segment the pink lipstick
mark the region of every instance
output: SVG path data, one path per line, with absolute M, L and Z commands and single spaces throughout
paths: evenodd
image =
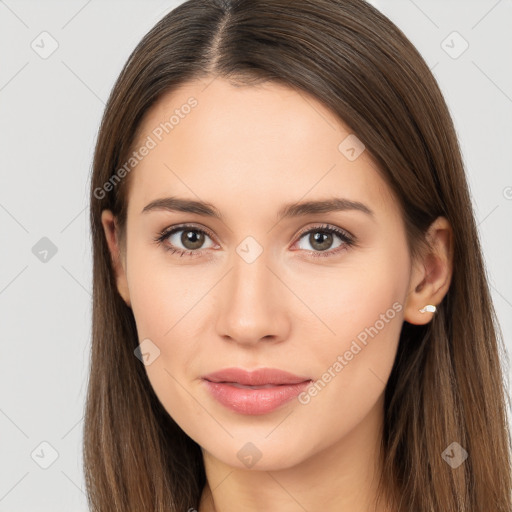
M 302 392 L 313 380 L 308 377 L 298 376 L 278 369 L 264 368 L 249 372 L 239 368 L 229 368 L 206 375 L 202 377 L 208 390 L 214 398 L 224 406 L 241 414 L 256 415 L 268 413 L 288 402 Z

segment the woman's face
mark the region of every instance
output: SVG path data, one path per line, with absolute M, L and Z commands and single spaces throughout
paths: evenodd
M 139 155 L 130 176 L 126 251 L 117 286 L 134 313 L 149 380 L 165 409 L 191 438 L 217 459 L 236 468 L 250 467 L 247 456 L 257 459 L 257 469 L 287 468 L 340 444 L 372 417 L 378 418 L 383 406 L 383 391 L 393 365 L 410 285 L 411 268 L 403 222 L 397 204 L 368 152 L 344 124 L 312 97 L 275 83 L 237 87 L 218 77 L 209 84 L 193 81 L 164 96 L 143 120 L 135 147 Z M 218 401 L 203 377 L 219 370 L 236 367 L 249 371 L 261 368 L 280 369 L 310 381 L 283 403 L 275 400 L 280 390 L 255 391 L 225 384 L 218 386 L 231 405 Z M 183 202 L 206 202 L 221 218 L 197 206 L 189 211 L 168 210 L 154 201 L 173 197 Z M 297 204 L 340 200 L 356 203 L 359 207 L 302 209 Z M 158 243 L 154 241 L 172 228 L 177 230 Z M 279 216 L 289 204 L 288 215 Z M 285 385 L 283 393 L 294 391 Z

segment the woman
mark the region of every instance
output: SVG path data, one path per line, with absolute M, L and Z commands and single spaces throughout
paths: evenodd
M 94 256 L 94 297 L 92 354 L 84 436 L 84 462 L 91 510 L 211 511 L 252 510 L 468 512 L 511 511 L 510 444 L 499 339 L 458 142 L 446 104 L 424 60 L 397 27 L 363 0 L 228 1 L 188 0 L 164 17 L 135 48 L 112 91 L 98 136 L 91 187 L 91 220 Z

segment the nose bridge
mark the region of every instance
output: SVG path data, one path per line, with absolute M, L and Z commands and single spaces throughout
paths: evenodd
M 283 292 L 281 283 L 269 268 L 272 264 L 268 260 L 268 254 L 263 250 L 257 255 L 249 240 L 248 245 L 240 244 L 232 258 L 232 266 L 221 291 L 222 295 L 218 311 L 217 327 L 221 336 L 228 336 L 234 340 L 243 343 L 255 343 L 264 337 L 282 338 L 287 327 L 286 314 L 284 300 L 278 295 Z
M 247 301 L 260 301 L 264 299 L 268 299 L 272 286 L 270 278 L 272 275 L 268 268 L 268 259 L 266 254 L 262 254 L 253 261 L 248 261 L 238 255 L 233 258 L 233 269 L 231 273 L 231 283 L 233 297 L 239 305 Z

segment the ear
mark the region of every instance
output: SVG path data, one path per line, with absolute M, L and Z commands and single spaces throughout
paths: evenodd
M 425 312 L 419 312 L 423 307 L 430 304 L 436 306 L 441 303 L 449 288 L 451 281 L 453 269 L 453 233 L 449 222 L 443 217 L 438 217 L 431 225 L 426 234 L 426 239 L 430 242 L 431 248 L 424 253 L 420 260 L 414 262 L 411 276 L 409 289 L 404 310 L 404 320 L 412 324 L 421 325 L 428 323 L 435 313 Z
M 113 270 L 115 274 L 117 288 L 119 293 L 128 306 L 131 307 L 128 285 L 125 266 L 125 258 L 120 246 L 116 218 L 110 210 L 103 210 L 101 218 L 102 223 L 107 241 L 111 256 Z

